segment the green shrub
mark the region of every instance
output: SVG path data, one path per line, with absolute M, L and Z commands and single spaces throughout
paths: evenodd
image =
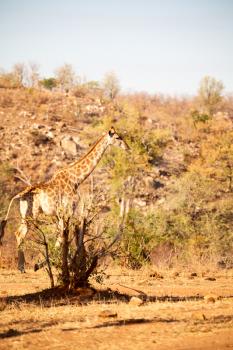
M 40 81 L 40 84 L 45 88 L 49 90 L 51 90 L 57 86 L 57 80 L 55 78 L 51 77 L 49 78 L 44 78 L 44 79 Z
M 194 124 L 195 126 L 199 123 L 205 123 L 211 119 L 211 117 L 206 113 L 200 113 L 199 111 L 195 110 L 191 112 L 191 116 Z

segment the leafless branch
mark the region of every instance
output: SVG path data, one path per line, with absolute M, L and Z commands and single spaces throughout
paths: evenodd
M 15 167 L 13 168 L 21 175 L 16 175 L 14 176 L 23 182 L 28 186 L 31 186 L 31 182 L 30 178 L 23 172 L 23 170 L 19 167 L 18 160 L 17 163 Z

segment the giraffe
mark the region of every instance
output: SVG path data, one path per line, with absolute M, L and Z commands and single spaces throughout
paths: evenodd
M 15 233 L 20 261 L 19 262 L 19 269 L 24 273 L 24 257 L 22 260 L 22 243 L 23 243 L 28 231 L 28 222 L 29 218 L 36 219 L 41 212 L 49 216 L 57 215 L 60 207 L 65 211 L 71 208 L 74 210 L 77 200 L 78 187 L 93 171 L 99 162 L 107 148 L 111 145 L 117 146 L 125 150 L 129 150 L 129 146 L 115 130 L 113 126 L 109 131 L 104 133 L 94 144 L 87 153 L 80 159 L 59 170 L 53 175 L 51 179 L 46 182 L 37 184 L 33 186 L 29 186 L 12 198 L 9 204 L 5 219 L 0 222 L 0 244 L 2 244 L 2 240 L 4 233 L 10 210 L 12 204 L 15 199 L 19 199 L 19 206 L 21 221 L 17 231 Z M 59 224 L 62 233 L 64 223 L 60 217 Z M 59 244 L 59 237 L 58 239 L 58 246 Z

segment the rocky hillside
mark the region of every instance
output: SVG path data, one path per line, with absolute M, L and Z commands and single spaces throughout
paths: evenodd
M 95 124 L 99 124 L 109 113 L 112 117 L 112 122 L 114 126 L 124 113 L 121 109 L 125 102 L 121 100 L 113 102 L 105 100 L 101 101 L 98 95 L 78 97 L 72 94 L 68 95 L 63 93 L 26 89 L 16 90 L 0 89 L 0 115 L 1 121 L 0 160 L 2 164 L 7 164 L 14 172 L 15 188 L 11 191 L 16 192 L 25 186 L 24 182 L 36 183 L 48 180 L 56 170 L 77 159 L 86 152 L 90 146 L 99 136 L 104 129 L 95 128 Z M 169 127 L 169 121 L 156 118 L 156 114 L 151 115 L 149 111 L 144 111 L 139 128 L 146 129 L 165 130 L 169 129 L 171 141 L 164 151 L 163 158 L 154 164 L 150 171 L 143 174 L 143 178 L 140 178 L 142 193 L 147 193 L 149 189 L 152 195 L 158 193 L 160 189 L 165 187 L 171 175 L 180 173 L 185 170 L 185 166 L 183 150 L 183 143 L 178 141 L 172 131 L 174 124 Z M 197 145 L 187 145 L 191 154 L 197 152 Z M 142 201 L 138 200 L 138 204 L 145 205 Z M 127 131 L 125 127 L 126 137 L 127 139 Z
M 146 94 L 120 95 L 113 100 L 107 99 L 100 90 L 85 91 L 85 93 L 75 90 L 69 93 L 32 89 L 2 89 L 0 91 L 0 152 L 1 174 L 0 180 L 2 198 L 0 212 L 1 218 L 5 215 L 7 204 L 11 196 L 25 187 L 27 183 L 35 184 L 49 179 L 55 171 L 77 159 L 86 152 L 99 136 L 113 124 L 130 145 L 132 150 L 131 155 L 124 155 L 114 150 L 108 150 L 103 160 L 94 173 L 94 178 L 107 200 L 109 190 L 120 200 L 124 192 L 129 195 L 131 207 L 146 215 L 153 213 L 155 222 L 162 226 L 154 225 L 156 240 L 155 244 L 166 241 L 176 245 L 184 239 L 194 248 L 196 243 L 202 247 L 206 244 L 204 237 L 207 232 L 216 236 L 219 229 L 226 228 L 228 245 L 231 236 L 229 222 L 232 208 L 233 164 L 232 152 L 233 136 L 233 102 L 231 98 L 225 98 L 221 107 L 213 116 L 206 118 L 197 112 L 199 107 L 197 99 L 181 99 L 159 96 L 150 96 Z M 212 233 L 208 231 L 208 225 L 216 225 Z M 214 220 L 220 221 L 223 226 L 219 227 Z M 208 220 L 203 219 L 208 215 Z

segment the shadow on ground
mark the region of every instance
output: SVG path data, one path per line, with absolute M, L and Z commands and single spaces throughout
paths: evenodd
M 64 305 L 84 305 L 90 302 L 94 301 L 98 303 L 111 304 L 122 302 L 128 303 L 133 295 L 123 294 L 109 289 L 101 290 L 95 290 L 92 288 L 81 288 L 74 291 L 68 291 L 63 288 L 57 287 L 33 293 L 16 296 L 11 296 L 3 298 L 0 298 L 0 306 L 6 307 L 18 307 L 19 309 L 26 304 L 43 305 L 43 307 L 59 306 Z M 137 318 L 115 319 L 107 320 L 91 326 L 80 325 L 79 327 L 60 328 L 61 331 L 66 332 L 78 331 L 81 329 L 93 329 L 109 327 L 116 327 L 129 326 L 139 324 L 145 324 L 160 323 L 164 324 L 173 323 L 189 323 L 189 322 L 197 324 L 216 324 L 231 323 L 233 320 L 233 315 L 217 315 L 219 316 L 205 317 L 194 320 L 186 316 L 183 318 L 167 317 Z M 56 321 L 44 322 L 41 323 L 35 327 L 31 324 L 31 320 L 24 322 L 20 321 L 20 325 L 24 328 L 20 330 L 17 329 L 19 321 L 15 320 L 8 329 L 0 333 L 0 339 L 15 338 L 23 335 L 27 335 L 33 333 L 39 333 L 50 328 L 52 325 L 57 325 Z M 193 301 L 202 300 L 204 296 L 190 296 L 186 297 L 174 296 L 150 296 L 143 294 L 139 297 L 145 302 L 171 302 Z
M 122 302 L 128 303 L 131 299 L 132 295 L 117 292 L 110 289 L 101 290 L 96 290 L 92 288 L 81 288 L 73 291 L 69 291 L 59 287 L 47 289 L 38 292 L 14 296 L 2 297 L 0 299 L 0 304 L 10 305 L 31 304 L 43 304 L 44 307 L 48 307 L 57 305 L 58 306 L 65 305 L 78 304 L 82 305 L 91 301 L 94 301 L 98 303 L 113 304 L 113 303 Z M 170 302 L 193 301 L 201 300 L 205 297 L 199 295 L 189 296 L 149 296 L 145 294 L 140 294 L 142 295 L 137 295 L 145 302 Z
M 146 324 L 159 322 L 163 323 L 178 322 L 182 322 L 179 320 L 173 319 L 169 319 L 155 317 L 151 319 L 141 318 L 133 318 L 121 320 L 108 321 L 89 327 L 85 327 L 85 329 L 93 329 L 109 327 L 118 326 L 125 326 L 139 324 Z M 23 330 L 19 330 L 12 328 L 0 333 L 0 339 L 11 338 L 12 338 L 33 333 L 39 333 L 47 329 L 56 323 L 47 324 L 49 323 L 39 326 L 41 327 L 33 328 L 29 327 L 29 328 Z M 62 332 L 76 331 L 80 330 L 80 327 L 71 327 L 67 328 L 61 328 Z

